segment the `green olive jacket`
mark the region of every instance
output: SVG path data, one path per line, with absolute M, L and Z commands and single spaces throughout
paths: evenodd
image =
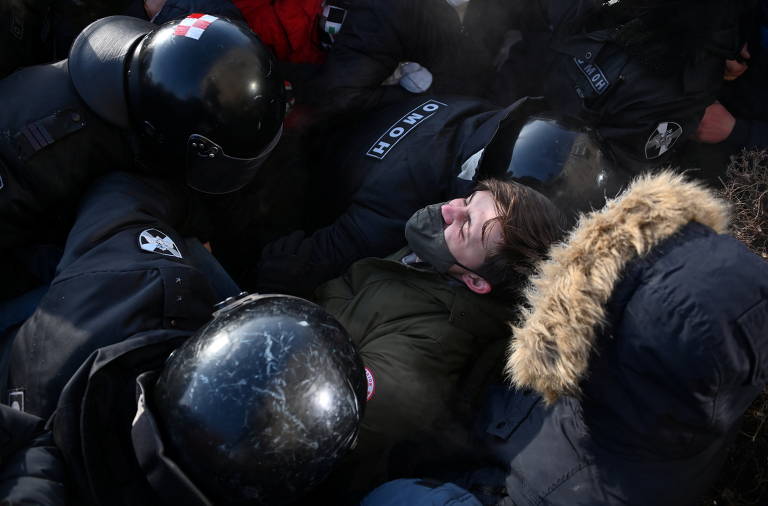
M 365 491 L 389 478 L 388 463 L 390 450 L 396 445 L 420 439 L 423 435 L 438 432 L 450 426 L 455 400 L 464 387 L 464 380 L 477 358 L 492 342 L 505 339 L 512 310 L 492 296 L 475 294 L 458 281 L 431 270 L 414 267 L 399 261 L 410 252 L 404 249 L 385 259 L 369 258 L 356 262 L 344 275 L 321 286 L 317 292 L 319 303 L 344 325 L 359 350 L 366 368 L 368 384 L 368 399 L 357 445 L 347 460 L 334 474 L 329 486 L 340 476 L 345 481 L 338 488 Z

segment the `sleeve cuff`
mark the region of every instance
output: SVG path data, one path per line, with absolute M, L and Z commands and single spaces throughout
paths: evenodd
M 747 146 L 749 140 L 751 127 L 750 126 L 750 121 L 737 118 L 731 134 L 722 142 L 735 149 Z

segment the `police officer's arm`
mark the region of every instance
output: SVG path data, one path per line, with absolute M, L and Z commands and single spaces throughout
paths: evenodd
M 723 142 L 733 151 L 743 148 L 763 148 L 768 147 L 768 122 L 764 121 L 734 117 L 721 103 L 715 102 L 706 108 L 704 115 L 698 126 L 695 136 L 700 142 L 714 144 Z
M 735 125 L 730 135 L 724 142 L 733 147 L 732 150 L 736 150 L 742 148 L 753 148 L 764 149 L 768 148 L 768 121 L 752 119 L 735 118 Z
M 184 239 L 190 235 L 179 232 L 187 218 L 188 210 L 183 183 L 147 179 L 116 171 L 102 178 L 91 187 L 83 200 L 77 219 L 69 234 L 54 280 L 32 316 L 20 328 L 13 343 L 9 388 L 23 392 L 26 412 L 46 416 L 52 413 L 62 389 L 69 378 L 93 350 L 130 338 L 140 332 L 159 328 L 195 330 L 208 319 L 216 298 L 209 276 L 195 259 L 195 251 Z
M 391 15 L 379 18 L 379 4 L 389 4 L 372 0 L 351 0 L 347 2 L 337 2 L 333 3 L 347 9 L 346 18 L 321 71 L 311 84 L 322 91 L 320 99 L 316 105 L 330 113 L 344 112 L 354 110 L 367 110 L 383 104 L 395 102 L 407 96 L 408 92 L 399 86 L 381 86 L 382 82 L 394 72 L 400 62 L 404 60 L 405 48 L 398 36 L 396 28 L 391 24 Z M 407 19 L 400 22 L 408 23 Z
M 405 244 L 404 226 L 413 213 L 446 193 L 446 182 L 442 177 L 443 171 L 431 165 L 432 154 L 426 153 L 431 161 L 425 161 L 422 152 L 398 160 L 398 170 L 370 171 L 359 186 L 346 209 L 333 223 L 317 230 L 309 237 L 297 242 L 295 236 L 289 246 L 285 237 L 275 241 L 285 243 L 275 247 L 266 246 L 258 267 L 258 285 L 283 293 L 310 295 L 319 284 L 342 274 L 353 262 L 366 257 L 382 257 L 393 253 Z M 434 164 L 441 167 L 444 162 L 440 159 Z
M 266 246 L 258 265 L 256 285 L 259 292 L 275 292 L 310 297 L 315 288 L 322 283 L 340 275 L 355 261 L 365 257 L 387 255 L 397 250 L 405 242 L 403 230 L 407 218 L 396 213 L 390 217 L 374 206 L 353 203 L 350 208 L 331 225 L 320 229 L 307 238 L 303 232 L 290 234 Z
M 163 229 L 174 230 L 186 236 L 196 236 L 208 227 L 203 215 L 197 206 L 191 191 L 183 184 L 143 177 L 123 172 L 115 172 L 105 176 L 92 185 L 81 204 L 76 221 L 70 232 L 59 270 L 69 263 L 121 230 L 133 227 L 150 228 L 158 225 Z
M 456 73 L 464 73 L 470 81 L 478 79 L 477 54 L 468 50 L 457 13 L 445 0 L 426 0 L 415 2 L 408 0 L 396 0 L 384 2 L 377 0 L 355 0 L 346 2 L 339 1 L 338 5 L 347 9 L 346 18 L 315 85 L 323 90 L 320 106 L 329 101 L 336 110 L 331 112 L 366 110 L 396 102 L 410 95 L 402 86 L 394 85 L 382 86 L 382 82 L 391 76 L 401 62 L 417 62 L 433 73 L 437 85 L 444 84 L 443 76 L 452 81 L 447 84 L 457 90 Z
M 17 504 L 66 505 L 65 468 L 59 451 L 54 445 L 50 432 L 44 429 L 44 420 L 0 404 L 0 495 L 3 499 L 3 504 Z
M 354 204 L 331 225 L 318 230 L 310 236 L 313 243 L 311 262 L 322 267 L 325 274 L 322 281 L 341 275 L 354 261 L 367 257 L 382 257 L 392 253 L 405 244 L 404 227 L 408 217 L 383 213 L 379 210 Z

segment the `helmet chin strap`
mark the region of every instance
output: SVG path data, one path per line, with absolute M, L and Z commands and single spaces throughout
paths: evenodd
M 269 144 L 265 147 L 256 156 L 249 158 L 240 158 L 227 154 L 222 146 L 210 139 L 200 134 L 193 134 L 189 136 L 187 143 L 186 174 L 186 182 L 192 188 L 205 194 L 223 194 L 235 191 L 251 182 L 264 162 L 268 159 L 271 153 L 278 144 L 283 132 L 283 126 L 281 125 Z

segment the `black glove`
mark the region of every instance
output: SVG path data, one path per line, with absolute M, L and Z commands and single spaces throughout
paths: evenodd
M 312 237 L 306 237 L 304 231 L 295 231 L 270 243 L 263 249 L 261 258 L 257 266 L 257 274 L 256 291 L 260 293 L 280 293 L 294 295 L 306 298 L 311 297 L 315 289 L 323 279 L 324 274 L 322 267 L 311 262 L 313 246 Z

